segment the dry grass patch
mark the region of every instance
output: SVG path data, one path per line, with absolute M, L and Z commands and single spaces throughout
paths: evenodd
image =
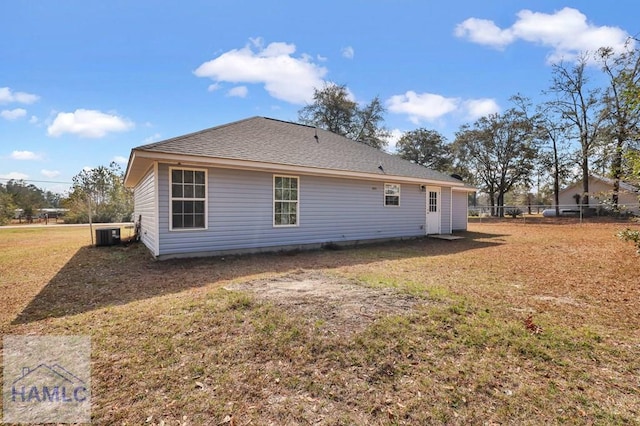
M 632 245 L 616 240 L 620 224 L 525 225 L 518 223 L 475 224 L 461 241 L 418 240 L 342 250 L 159 262 L 152 261 L 142 247 L 90 248 L 74 229 L 56 234 L 0 233 L 2 248 L 0 267 L 13 281 L 2 292 L 17 293 L 1 300 L 3 334 L 86 334 L 92 336 L 93 421 L 98 424 L 367 424 L 635 424 L 640 423 L 640 332 L 638 270 L 640 262 Z M 64 241 L 56 254 L 50 254 L 55 241 Z

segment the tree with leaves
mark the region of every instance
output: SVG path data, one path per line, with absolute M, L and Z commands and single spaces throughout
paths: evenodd
M 133 212 L 133 196 L 132 191 L 124 186 L 122 169 L 113 161 L 108 167 L 102 166 L 91 169 L 86 169 L 73 177 L 73 185 L 71 194 L 63 203 L 69 210 L 65 217 L 66 222 L 87 223 L 91 217 L 92 222 L 114 222 L 129 221 Z
M 431 169 L 446 172 L 450 171 L 452 165 L 451 152 L 450 146 L 445 137 L 435 130 L 430 130 L 423 128 L 404 133 L 396 144 L 397 154 L 402 158 Z
M 48 206 L 44 191 L 32 184 L 29 184 L 23 180 L 9 180 L 5 186 L 5 191 L 13 196 L 13 201 L 17 208 L 32 212 L 43 207 Z
M 300 123 L 315 126 L 379 149 L 386 147 L 389 133 L 383 126 L 385 109 L 377 96 L 369 104 L 362 106 L 353 101 L 345 85 L 327 84 L 322 89 L 314 89 L 313 102 L 298 111 L 298 119 Z
M 0 225 L 6 224 L 14 217 L 15 213 L 16 206 L 14 203 L 12 195 L 6 191 L 6 188 L 2 185 L 0 185 Z
M 482 190 L 488 194 L 492 210 L 492 215 L 504 217 L 504 195 L 516 185 L 522 183 L 529 184 L 531 171 L 533 170 L 537 153 L 537 146 L 532 130 L 532 124 L 522 112 L 512 108 L 502 114 L 493 114 L 479 119 L 471 126 L 467 124 L 462 126 L 456 134 L 456 138 L 453 145 L 454 152 L 459 162 L 465 163 L 475 176 Z

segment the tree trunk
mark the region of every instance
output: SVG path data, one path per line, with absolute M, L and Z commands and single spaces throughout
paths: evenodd
M 557 145 L 555 139 L 553 139 L 553 144 L 554 166 L 554 174 L 553 179 L 554 177 L 553 188 L 554 193 L 555 209 L 556 217 L 560 217 L 559 194 L 560 190 L 559 185 L 560 187 L 560 167 L 559 162 Z
M 612 166 L 612 175 L 614 181 L 613 186 L 612 202 L 615 210 L 618 211 L 619 207 L 619 196 L 620 184 L 622 172 L 622 160 L 623 150 L 624 136 L 619 135 L 616 142 L 616 146 L 613 159 Z
M 582 200 L 583 207 L 585 206 L 589 207 L 589 174 L 588 157 L 587 153 L 583 151 L 582 165 L 582 185 L 583 189 Z
M 496 207 L 495 193 L 491 193 L 489 194 L 490 204 L 490 213 L 492 217 L 493 217 L 497 216 Z
M 504 194 L 503 192 L 499 192 L 497 201 L 498 217 L 503 218 L 504 216 Z

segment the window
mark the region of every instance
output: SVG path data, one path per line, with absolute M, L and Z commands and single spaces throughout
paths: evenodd
M 400 206 L 400 184 L 390 184 L 384 183 L 384 206 Z
M 274 226 L 298 226 L 298 208 L 299 204 L 298 199 L 299 185 L 299 181 L 297 177 L 287 176 L 274 176 Z
M 171 225 L 170 229 L 174 230 L 179 229 L 202 229 L 206 228 L 206 171 L 202 170 L 178 169 L 170 168 L 171 186 Z
M 434 191 L 429 191 L 429 212 L 431 213 L 436 212 L 439 210 L 437 209 L 438 203 L 438 192 Z

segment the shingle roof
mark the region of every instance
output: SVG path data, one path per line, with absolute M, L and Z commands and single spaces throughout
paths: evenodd
M 639 192 L 640 190 L 639 188 L 630 183 L 625 182 L 620 180 L 619 184 L 619 188 L 626 191 L 631 192 Z M 592 173 L 592 177 L 610 185 L 613 186 L 615 182 L 614 179 L 609 178 L 593 174 Z
M 448 182 L 459 185 L 460 181 L 445 174 L 418 165 L 328 131 L 305 125 L 263 117 L 254 117 L 158 142 L 140 146 L 133 150 L 228 159 L 242 160 L 352 172 L 369 173 Z

